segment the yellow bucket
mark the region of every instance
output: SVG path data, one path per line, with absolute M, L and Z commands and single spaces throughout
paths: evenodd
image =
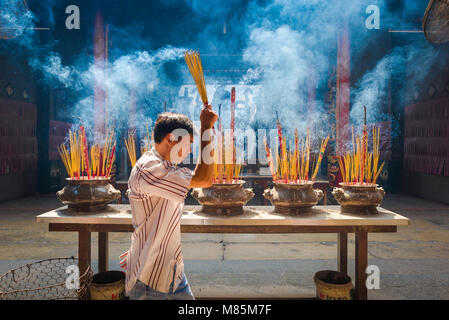
M 119 300 L 124 298 L 125 294 L 125 280 L 126 276 L 124 272 L 120 271 L 108 271 L 104 272 L 101 272 L 94 275 L 92 282 L 90 286 L 90 300 Z
M 323 270 L 325 271 L 320 271 L 315 274 L 314 279 L 316 287 L 316 295 L 318 299 L 323 300 L 351 300 L 351 293 L 352 285 L 351 278 L 347 274 L 340 272 L 328 270 Z

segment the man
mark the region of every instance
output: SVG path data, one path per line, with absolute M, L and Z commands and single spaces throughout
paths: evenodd
M 173 113 L 162 113 L 157 119 L 153 130 L 155 146 L 141 157 L 133 168 L 128 183 L 129 187 L 128 192 L 132 213 L 132 221 L 134 229 L 131 239 L 131 248 L 121 256 L 123 260 L 119 263 L 126 269 L 126 291 L 131 299 L 194 299 L 185 275 L 181 246 L 180 221 L 183 211 L 184 200 L 190 188 L 199 187 L 208 187 L 212 185 L 213 165 L 210 138 L 211 129 L 217 119 L 217 115 L 209 105 L 202 110 L 200 116 L 201 127 L 200 134 L 200 152 L 194 172 L 186 168 L 180 168 L 175 165 L 183 160 L 191 151 L 190 145 L 193 141 L 193 124 L 185 115 Z

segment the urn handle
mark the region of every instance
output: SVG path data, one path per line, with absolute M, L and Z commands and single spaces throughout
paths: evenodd
M 342 202 L 340 201 L 345 201 L 346 199 L 344 191 L 342 188 L 334 188 L 332 192 L 332 194 L 335 198 L 337 201 Z
M 266 199 L 271 200 L 273 199 L 272 189 L 268 188 L 269 189 L 265 189 L 263 195 Z
M 199 188 L 193 188 L 193 190 L 191 192 L 192 197 L 196 199 L 198 199 L 199 195 Z
M 323 198 L 324 194 L 322 190 L 320 189 L 314 189 L 314 191 L 318 199 L 319 202 L 322 198 Z
M 246 188 L 244 189 L 246 197 L 246 201 L 248 201 L 254 197 L 254 193 L 252 188 Z
M 56 194 L 59 200 L 62 202 L 64 201 L 63 197 L 64 193 L 64 190 L 65 186 L 64 188 L 56 192 Z
M 118 199 L 122 197 L 122 195 L 121 191 L 120 191 L 116 189 L 111 186 L 112 188 L 112 190 L 110 190 L 110 199 L 111 201 L 114 200 Z
M 376 191 L 382 195 L 382 199 L 385 195 L 385 192 L 383 188 L 384 187 L 376 187 Z

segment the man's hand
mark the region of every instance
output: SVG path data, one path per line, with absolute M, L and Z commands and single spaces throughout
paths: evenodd
M 201 128 L 204 129 L 211 129 L 218 118 L 218 116 L 212 109 L 212 105 L 208 105 L 202 109 L 200 116 Z

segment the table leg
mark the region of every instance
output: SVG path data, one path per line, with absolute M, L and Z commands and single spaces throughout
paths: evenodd
M 79 269 L 80 275 L 84 274 L 91 262 L 91 234 L 88 229 L 88 225 L 83 225 L 85 226 L 80 227 L 79 234 L 78 256 L 79 262 Z
M 99 232 L 98 235 L 98 266 L 99 272 L 103 272 L 108 270 L 109 251 L 108 244 L 108 232 Z
M 368 263 L 368 233 L 365 231 L 357 231 L 355 234 L 355 280 L 356 298 L 359 300 L 367 300 L 367 295 L 366 280 L 367 276 L 366 274 L 366 270 Z
M 345 232 L 338 233 L 337 249 L 338 251 L 338 272 L 342 272 L 347 274 L 347 243 L 348 235 L 346 232 Z

